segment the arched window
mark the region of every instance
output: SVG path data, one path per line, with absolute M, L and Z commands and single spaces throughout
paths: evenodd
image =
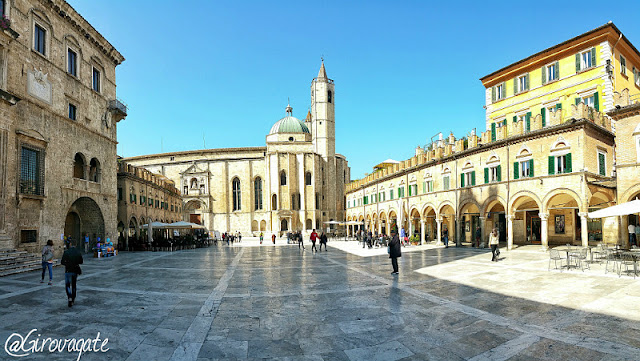
M 305 177 L 305 185 L 311 185 L 312 179 L 311 174 L 310 172 L 306 172 Z
M 259 210 L 263 209 L 262 197 L 262 181 L 260 177 L 256 177 L 254 181 L 254 205 L 255 210 Z
M 315 196 L 315 201 L 316 209 L 320 209 L 320 198 L 319 193 L 316 193 Z
M 328 99 L 328 103 L 332 103 L 332 91 L 330 90 L 328 90 L 327 95 Z
M 233 207 L 233 211 L 236 211 L 241 209 L 241 196 L 240 181 L 237 177 L 233 179 L 232 184 Z
M 89 180 L 93 182 L 99 182 L 100 180 L 100 171 L 101 173 L 100 165 L 99 161 L 95 158 L 92 158 L 90 162 Z
M 286 173 L 283 169 L 280 174 L 280 185 L 283 186 L 287 185 L 287 182 Z
M 197 189 L 198 187 L 198 182 L 196 178 L 192 178 L 190 182 L 190 187 L 193 189 Z
M 272 196 L 272 204 L 271 206 L 272 210 L 277 210 L 277 196 L 278 195 L 274 194 Z
M 76 153 L 74 160 L 74 164 L 73 175 L 74 178 L 85 179 L 85 163 L 84 158 L 81 153 Z

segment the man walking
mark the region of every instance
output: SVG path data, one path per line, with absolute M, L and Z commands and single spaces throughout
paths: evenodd
M 276 236 L 274 232 L 272 235 L 272 242 L 275 246 L 276 240 Z
M 637 245 L 636 242 L 635 231 L 635 227 L 633 224 L 629 224 L 628 228 L 629 238 L 629 246 L 632 246 Z
M 77 278 L 81 273 L 81 269 L 79 265 L 83 263 L 83 258 L 81 252 L 69 242 L 65 243 L 67 248 L 64 253 L 61 260 L 61 264 L 65 266 L 65 287 L 68 300 L 68 307 L 72 307 L 76 297 L 76 286 Z
M 397 258 L 401 256 L 401 247 L 400 240 L 396 232 L 392 230 L 392 238 L 389 244 L 389 257 L 392 261 L 393 272 L 390 274 L 399 274 Z
M 320 237 L 320 251 L 322 250 L 322 246 L 324 243 L 325 251 L 327 251 L 327 237 L 323 230 Z
M 480 226 L 477 226 L 475 234 L 475 247 L 478 248 L 480 243 L 481 235 L 481 230 Z
M 300 249 L 301 246 L 304 251 L 305 248 L 303 242 L 303 237 L 296 232 L 295 235 L 295 237 L 297 237 L 299 249 Z
M 310 239 L 312 243 L 312 253 L 315 249 L 315 252 L 319 252 L 318 251 L 316 247 L 316 241 L 318 237 L 317 233 L 316 233 L 315 229 L 313 229 L 311 235 L 310 234 Z

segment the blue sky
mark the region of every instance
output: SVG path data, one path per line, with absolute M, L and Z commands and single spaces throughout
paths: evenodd
M 534 53 L 612 21 L 636 47 L 640 47 L 640 27 L 631 3 L 541 1 L 537 2 L 419 1 L 227 1 L 73 0 L 69 3 L 117 48 L 127 60 L 117 68 L 117 94 L 129 107 L 128 117 L 118 125 L 118 155 L 126 156 L 208 148 L 263 146 L 271 125 L 284 116 L 288 97 L 297 118 L 304 118 L 310 105 L 310 82 L 317 74 L 323 55 L 328 75 L 336 83 L 336 152 L 346 155 L 352 170 L 352 179 L 362 178 L 376 164 L 388 158 L 403 160 L 413 156 L 415 148 L 439 132 L 464 136 L 474 128 L 484 132 L 484 90 L 479 78 Z

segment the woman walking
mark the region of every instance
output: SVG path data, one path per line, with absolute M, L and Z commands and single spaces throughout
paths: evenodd
M 401 245 L 400 240 L 396 232 L 392 230 L 392 238 L 389 244 L 389 257 L 392 261 L 393 271 L 391 274 L 399 274 L 398 269 L 398 265 L 397 258 L 401 256 Z
M 499 242 L 497 228 L 493 228 L 492 232 L 489 237 L 489 243 L 492 253 L 492 261 L 498 261 L 497 246 L 498 248 Z
M 48 285 L 52 285 L 52 272 L 54 253 L 53 244 L 53 240 L 48 240 L 46 245 L 42 248 L 42 274 L 40 283 L 44 283 L 45 273 L 48 268 L 49 274 L 49 280 Z

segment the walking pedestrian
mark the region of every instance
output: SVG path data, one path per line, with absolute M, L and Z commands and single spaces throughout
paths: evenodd
M 72 307 L 76 297 L 76 287 L 77 277 L 81 274 L 81 270 L 80 266 L 83 262 L 83 258 L 81 252 L 69 242 L 66 245 L 67 248 L 62 257 L 61 264 L 65 266 L 65 288 L 68 300 L 68 307 Z
M 46 245 L 42 248 L 42 274 L 40 283 L 44 283 L 45 272 L 48 268 L 49 276 L 49 280 L 48 285 L 52 285 L 53 265 L 54 251 L 53 244 L 53 240 L 48 240 Z
M 402 246 L 406 245 L 405 244 L 406 232 L 404 228 L 405 227 L 401 227 L 400 236 L 400 241 Z
M 493 228 L 492 232 L 489 237 L 489 243 L 492 253 L 492 261 L 498 262 L 498 252 L 497 250 L 499 242 L 497 228 Z
M 90 240 L 89 235 L 90 234 L 86 233 L 84 239 L 84 248 L 85 254 L 88 254 L 89 252 L 89 248 Z
M 295 238 L 297 238 L 299 248 L 299 250 L 301 246 L 304 251 L 305 248 L 303 243 L 303 239 L 296 231 L 295 236 Z
M 393 272 L 390 274 L 397 274 L 399 273 L 398 269 L 398 265 L 397 258 L 401 256 L 401 245 L 400 240 L 396 232 L 392 230 L 392 238 L 389 244 L 389 257 L 392 261 Z
M 322 249 L 323 244 L 325 248 L 325 251 L 327 251 L 327 237 L 323 230 L 321 233 L 320 240 L 320 252 Z
M 240 231 L 238 231 L 238 243 L 241 243 L 242 236 Z
M 448 248 L 448 229 L 446 225 L 443 227 L 442 234 L 443 239 L 445 246 L 445 248 Z
M 275 246 L 276 239 L 276 236 L 274 232 L 272 235 L 272 242 Z
M 478 248 L 480 243 L 481 235 L 481 230 L 480 226 L 477 226 L 475 234 L 475 247 Z
M 263 243 L 263 239 L 264 237 L 263 232 L 261 232 L 259 237 L 260 243 L 261 244 Z
M 629 246 L 637 245 L 636 242 L 635 227 L 633 224 L 629 224 L 628 226 L 629 240 Z
M 316 247 L 316 241 L 318 237 L 317 233 L 316 233 L 315 229 L 313 229 L 311 235 L 310 234 L 310 239 L 312 243 L 312 249 L 310 250 L 318 252 L 317 248 Z

